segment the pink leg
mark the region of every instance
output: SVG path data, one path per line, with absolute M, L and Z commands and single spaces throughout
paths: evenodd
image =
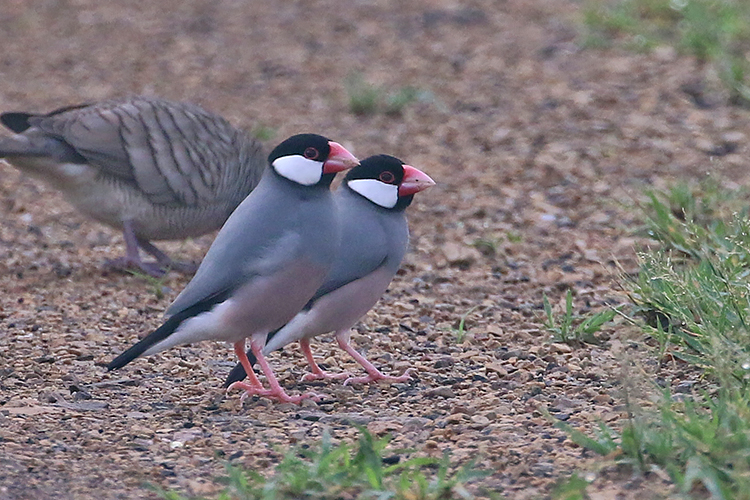
M 300 404 L 303 399 L 308 399 L 319 400 L 321 396 L 311 393 L 307 393 L 296 396 L 289 396 L 280 385 L 268 363 L 262 353 L 262 349 L 265 343 L 265 335 L 261 338 L 252 338 L 250 343 L 252 351 L 269 383 L 270 389 L 264 389 L 262 385 L 255 375 L 244 351 L 244 341 L 239 342 L 234 345 L 234 349 L 247 373 L 250 383 L 240 382 L 235 382 L 229 386 L 228 391 L 237 388 L 243 389 L 246 391 L 242 398 L 255 394 L 275 399 L 281 402 L 288 402 Z
M 262 384 L 253 371 L 252 366 L 246 354 L 245 349 L 245 341 L 243 340 L 234 344 L 234 350 L 241 364 L 245 370 L 247 377 L 250 381 L 249 385 L 258 387 L 262 387 Z
M 351 377 L 351 374 L 344 372 L 336 374 L 330 374 L 321 369 L 315 360 L 310 348 L 310 344 L 309 339 L 304 338 L 299 341 L 302 350 L 310 366 L 311 372 L 303 376 L 301 380 L 303 382 L 321 379 L 339 379 Z
M 337 333 L 336 338 L 339 346 L 353 357 L 367 372 L 369 376 L 361 377 L 352 377 L 347 379 L 343 385 L 352 384 L 370 383 L 377 381 L 383 381 L 391 383 L 398 383 L 407 381 L 410 377 L 410 373 L 414 370 L 411 368 L 407 369 L 401 376 L 388 376 L 383 374 L 371 363 L 363 356 L 356 351 L 349 343 L 350 337 L 349 331 L 342 333 Z
M 234 344 L 234 350 L 242 365 L 246 372 L 249 383 L 239 381 L 232 384 L 227 388 L 227 392 L 237 388 L 245 390 L 245 393 L 240 397 L 242 402 L 248 395 L 257 394 L 265 395 L 268 391 L 263 388 L 262 384 L 255 374 L 245 352 L 245 341 L 243 340 Z

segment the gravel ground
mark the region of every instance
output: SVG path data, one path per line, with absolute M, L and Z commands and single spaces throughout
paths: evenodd
M 644 350 L 633 330 L 622 324 L 601 331 L 602 345 L 576 347 L 552 342 L 542 326 L 541 305 L 544 292 L 557 304 L 570 287 L 582 313 L 625 301 L 617 283 L 618 265 L 633 271 L 638 212 L 632 207 L 644 186 L 662 186 L 679 177 L 696 178 L 709 173 L 736 182 L 747 180 L 745 137 L 748 111 L 727 106 L 710 73 L 665 46 L 649 55 L 582 50 L 576 29 L 579 2 L 559 0 L 379 1 L 244 2 L 225 0 L 98 2 L 91 0 L 5 0 L 1 14 L 0 109 L 39 111 L 133 92 L 195 102 L 245 128 L 272 127 L 276 140 L 301 131 L 322 132 L 362 157 L 385 151 L 429 173 L 439 185 L 419 196 L 409 211 L 413 248 L 384 300 L 357 326 L 352 342 L 388 374 L 415 367 L 418 372 L 408 384 L 349 388 L 338 382 L 301 384 L 306 363 L 295 347 L 271 357 L 284 388 L 294 393 L 312 387 L 327 399 L 299 407 L 225 394 L 220 385 L 235 359 L 227 345 L 208 343 L 177 348 L 107 374 L 104 364 L 160 323 L 161 313 L 189 279 L 173 273 L 161 282 L 101 270 L 103 261 L 123 253 L 122 235 L 80 217 L 58 194 L 0 163 L 0 440 L 0 498 L 151 498 L 144 481 L 210 496 L 226 459 L 265 472 L 278 460 L 283 446 L 318 439 L 326 428 L 338 440 L 356 436 L 350 421 L 365 423 L 374 434 L 392 433 L 396 447 L 413 447 L 437 457 L 447 448 L 457 462 L 479 455 L 478 465 L 494 471 L 483 483 L 510 498 L 545 498 L 556 480 L 580 469 L 593 470 L 592 457 L 551 426 L 539 407 L 582 429 L 602 421 L 616 427 L 625 413 L 622 385 L 638 375 L 630 362 Z M 354 73 L 391 92 L 409 85 L 430 93 L 431 98 L 408 106 L 402 115 L 355 116 L 348 110 L 346 81 Z M 638 479 L 609 469 L 596 471 L 589 493 L 592 499 L 652 498 L 665 494 L 661 478 Z M 359 369 L 327 338 L 312 347 L 332 370 Z M 170 253 L 198 261 L 210 244 L 211 236 L 163 245 Z M 454 329 L 466 314 L 467 336 L 459 343 Z

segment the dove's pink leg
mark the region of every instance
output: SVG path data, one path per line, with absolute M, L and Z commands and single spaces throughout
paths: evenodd
M 311 372 L 303 376 L 301 380 L 304 381 L 311 381 L 321 379 L 338 379 L 347 378 L 351 376 L 348 372 L 344 372 L 336 374 L 331 374 L 321 369 L 315 360 L 310 347 L 309 339 L 304 338 L 299 341 L 302 350 L 310 366 Z
M 406 382 L 410 377 L 410 373 L 413 369 L 408 369 L 400 376 L 390 376 L 382 374 L 378 369 L 363 356 L 356 351 L 350 344 L 350 331 L 336 333 L 336 338 L 339 346 L 353 357 L 367 372 L 369 376 L 361 377 L 352 377 L 347 379 L 344 383 L 344 385 L 350 384 L 370 383 L 370 382 L 381 381 L 393 383 Z

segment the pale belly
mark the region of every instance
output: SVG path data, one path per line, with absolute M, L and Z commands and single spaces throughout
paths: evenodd
M 208 340 L 223 341 L 234 343 L 255 335 L 263 335 L 290 321 L 303 307 L 321 284 L 326 270 L 306 262 L 298 262 L 286 266 L 283 270 L 269 277 L 256 278 L 232 295 L 230 299 L 218 304 L 208 311 L 186 320 L 167 338 L 151 347 L 143 355 L 150 355 L 178 345 Z
M 393 272 L 385 268 L 381 268 L 371 274 L 337 289 L 316 301 L 313 307 L 308 311 L 301 312 L 269 340 L 264 349 L 264 353 L 269 353 L 290 343 L 304 338 L 308 338 L 330 332 L 340 332 L 348 330 L 365 314 L 372 308 L 386 290 L 393 277 Z

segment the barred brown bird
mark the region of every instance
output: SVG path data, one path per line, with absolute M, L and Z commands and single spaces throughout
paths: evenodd
M 261 145 L 246 132 L 233 127 L 226 120 L 195 105 L 137 96 L 62 108 L 43 115 L 13 112 L 0 114 L 0 122 L 17 135 L 0 139 L 0 157 L 23 172 L 38 178 L 62 192 L 68 201 L 87 216 L 123 232 L 126 245 L 126 256 L 110 263 L 116 266 L 136 267 L 152 275 L 160 275 L 165 268 L 185 270 L 190 266 L 173 261 L 152 244 L 151 240 L 181 239 L 198 236 L 219 228 L 257 184 L 267 164 Z M 138 246 L 156 258 L 156 262 L 141 261 Z

